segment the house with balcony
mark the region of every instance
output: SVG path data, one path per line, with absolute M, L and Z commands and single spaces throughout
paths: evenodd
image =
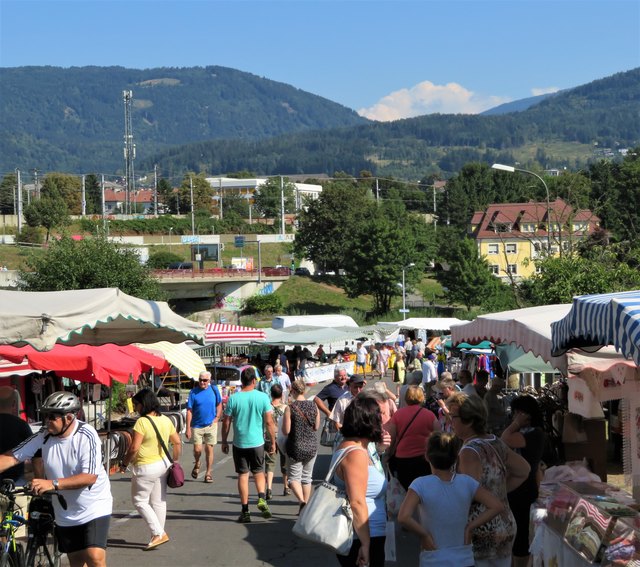
M 592 211 L 584 209 L 575 209 L 563 200 L 558 198 L 547 206 L 546 202 L 511 203 L 491 204 L 485 210 L 474 213 L 469 229 L 469 235 L 476 240 L 479 253 L 487 259 L 494 275 L 506 280 L 514 279 L 519 280 L 524 279 L 536 273 L 535 261 L 548 253 L 552 255 L 571 254 L 579 241 L 587 237 L 600 227 L 600 219 Z

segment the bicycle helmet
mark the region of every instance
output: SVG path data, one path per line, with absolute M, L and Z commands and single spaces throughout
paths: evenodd
M 78 397 L 74 393 L 64 392 L 56 392 L 47 397 L 40 409 L 41 414 L 60 414 L 75 413 L 81 409 L 81 403 Z

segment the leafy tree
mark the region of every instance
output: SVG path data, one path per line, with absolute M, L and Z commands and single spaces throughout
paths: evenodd
M 41 197 L 59 198 L 63 200 L 67 207 L 70 214 L 81 214 L 81 179 L 79 176 L 53 172 L 46 175 L 43 180 L 41 188 Z
M 380 314 L 389 312 L 392 297 L 401 295 L 402 269 L 413 263 L 405 272 L 405 283 L 407 287 L 418 280 L 419 275 L 423 273 L 425 256 L 417 253 L 426 233 L 424 222 L 419 219 L 413 220 L 405 211 L 401 202 L 397 202 L 392 205 L 397 210 L 390 214 L 389 207 L 385 209 L 377 206 L 370 207 L 367 221 L 353 226 L 347 233 L 348 240 L 343 268 L 345 270 L 344 287 L 350 298 L 370 293 L 374 299 L 374 312 Z
M 298 217 L 298 229 L 295 242 L 295 255 L 307 258 L 325 270 L 338 272 L 349 261 L 345 254 L 351 240 L 351 231 L 360 225 L 366 225 L 375 205 L 368 188 L 356 185 L 352 180 L 341 180 L 326 185 L 318 198 L 310 203 L 306 210 L 301 210 Z
M 283 181 L 283 188 L 281 187 L 280 178 L 269 178 L 265 184 L 261 185 L 254 196 L 254 205 L 259 214 L 267 218 L 281 219 L 281 204 L 282 190 L 284 190 L 284 202 L 285 213 L 294 213 L 296 204 L 295 201 L 295 185 L 286 178 Z
M 231 214 L 243 218 L 248 218 L 249 214 L 249 203 L 247 199 L 235 192 L 226 192 L 222 200 L 223 214 L 223 218 L 225 218 Z
M 89 174 L 85 176 L 85 189 L 86 211 L 87 215 L 95 215 L 102 214 L 102 196 L 101 187 L 97 175 L 93 174 Z
M 29 226 L 34 227 L 43 226 L 46 230 L 45 242 L 49 242 L 51 230 L 69 224 L 70 220 L 67 206 L 64 200 L 59 196 L 42 196 L 40 199 L 35 201 L 24 209 L 24 216 L 26 221 Z
M 472 239 L 464 238 L 450 242 L 446 248 L 441 250 L 440 256 L 443 260 L 443 269 L 436 271 L 436 277 L 439 282 L 446 290 L 446 296 L 449 301 L 461 303 L 470 311 L 473 306 L 482 304 L 483 298 L 493 296 L 500 282 L 490 271 L 487 260 L 479 255 L 476 242 Z
M 189 173 L 184 176 L 179 192 L 180 196 L 180 210 L 182 214 L 190 214 L 191 210 L 191 183 L 193 183 L 193 199 L 194 211 L 199 210 L 206 210 L 211 215 L 212 207 L 213 190 L 210 184 L 208 183 L 204 174 L 196 174 Z
M 15 193 L 17 182 L 17 176 L 13 173 L 9 173 L 3 177 L 2 181 L 0 184 L 0 214 L 14 214 L 14 205 Z
M 169 209 L 171 209 L 171 197 L 173 190 L 173 188 L 170 183 L 166 178 L 159 178 L 157 188 L 159 205 L 160 203 Z
M 621 263 L 611 255 L 608 260 L 593 260 L 574 255 L 559 257 L 547 257 L 537 264 L 541 271 L 522 283 L 525 294 L 532 303 L 539 305 L 563 303 L 570 303 L 575 295 L 603 293 L 636 289 L 640 286 L 640 272 L 625 263 Z
M 19 273 L 20 289 L 27 291 L 53 291 L 110 287 L 116 287 L 128 294 L 145 299 L 164 299 L 158 282 L 151 274 L 149 268 L 141 264 L 137 253 L 131 249 L 118 247 L 104 238 L 89 238 L 79 241 L 75 241 L 65 235 L 58 241 L 54 241 L 44 254 L 30 256 L 25 263 L 27 268 Z

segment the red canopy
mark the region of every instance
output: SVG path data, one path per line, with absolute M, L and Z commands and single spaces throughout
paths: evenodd
M 206 324 L 205 333 L 205 342 L 209 343 L 214 342 L 241 342 L 264 341 L 266 337 L 263 329 L 252 328 L 234 325 L 217 323 Z
M 71 346 L 57 344 L 51 351 L 38 351 L 29 346 L 19 347 L 0 345 L 0 356 L 17 364 L 27 361 L 29 369 L 36 370 L 53 371 L 69 378 L 92 383 L 99 383 L 109 386 L 113 380 L 125 383 L 132 377 L 135 382 L 141 373 L 154 369 L 158 372 L 167 372 L 171 365 L 163 358 L 132 345 L 120 346 L 109 344 L 98 346 L 83 345 Z

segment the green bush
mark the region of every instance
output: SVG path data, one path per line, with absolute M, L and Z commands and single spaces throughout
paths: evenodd
M 243 312 L 247 314 L 276 313 L 283 311 L 283 303 L 281 298 L 274 294 L 269 294 L 267 295 L 255 295 L 245 300 L 243 307 Z
M 152 269 L 166 269 L 171 263 L 176 262 L 183 262 L 185 258 L 175 253 L 167 251 L 162 251 L 151 254 L 147 262 L 147 266 Z
M 17 234 L 16 241 L 19 243 L 37 244 L 40 245 L 44 243 L 45 230 L 40 227 L 34 227 L 26 225 L 22 228 L 21 232 Z

